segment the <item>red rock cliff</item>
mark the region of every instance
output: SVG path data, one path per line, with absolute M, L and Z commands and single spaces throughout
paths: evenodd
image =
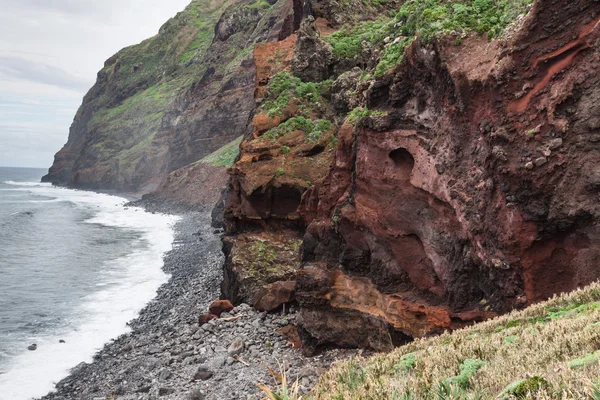
M 594 1 L 563 2 L 549 0 L 537 1 L 526 19 L 504 39 L 491 41 L 472 35 L 458 47 L 449 39 L 424 47 L 417 41 L 407 48 L 402 65 L 364 92 L 369 109 L 384 111 L 383 115 L 366 118 L 355 128 L 346 123 L 340 134 L 334 167 L 328 177 L 304 197 L 303 213 L 317 218 L 307 228 L 303 246 L 305 265 L 298 282 L 297 296 L 302 307 L 302 325 L 308 345 L 331 343 L 385 349 L 409 337 L 418 337 L 457 327 L 539 301 L 560 292 L 569 291 L 600 278 L 599 183 L 600 85 L 600 5 Z
M 229 256 L 224 294 L 235 297 L 236 274 L 249 264 L 241 258 L 238 238 L 251 232 L 256 241 L 302 238 L 301 253 L 286 279 L 297 279 L 296 296 L 301 308 L 301 330 L 308 350 L 325 343 L 386 349 L 403 341 L 455 328 L 545 299 L 559 292 L 571 290 L 599 278 L 600 234 L 598 229 L 600 181 L 600 110 L 599 39 L 600 3 L 589 0 L 570 2 L 537 0 L 525 18 L 518 21 L 500 38 L 489 41 L 485 36 L 467 35 L 459 45 L 452 36 L 425 43 L 416 38 L 405 50 L 403 61 L 391 71 L 365 84 L 355 66 L 369 69 L 370 60 L 338 61 L 315 29 L 330 33 L 337 25 L 326 2 L 310 1 L 305 9 L 317 19 L 315 26 L 308 20 L 300 31 L 291 70 L 304 79 L 334 79 L 329 93 L 331 120 L 337 122 L 335 152 L 323 161 L 332 165 L 326 173 L 322 166 L 309 185 L 276 180 L 276 165 L 287 157 L 276 151 L 283 143 L 259 146 L 261 133 L 296 114 L 294 110 L 284 110 L 283 120 L 255 119 L 255 135 L 242 146 L 242 157 L 233 169 L 226 217 L 230 234 L 226 246 Z M 357 106 L 369 107 L 363 118 L 341 123 L 349 110 Z M 263 265 L 253 264 L 261 272 L 277 266 L 268 256 Z M 363 52 L 377 56 L 377 48 Z

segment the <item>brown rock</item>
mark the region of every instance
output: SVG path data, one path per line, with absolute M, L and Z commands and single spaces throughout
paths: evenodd
M 219 316 L 224 312 L 228 312 L 232 310 L 233 310 L 234 306 L 232 304 L 229 300 L 216 300 L 218 301 L 214 301 L 209 307 L 209 310 L 210 314 L 215 314 L 213 315 Z
M 260 311 L 272 311 L 277 309 L 284 304 L 294 300 L 296 281 L 288 281 L 282 282 L 280 281 L 266 286 L 257 292 L 253 300 L 253 306 Z
M 293 325 L 288 325 L 278 330 L 279 334 L 285 337 L 287 341 L 291 344 L 293 348 L 302 348 L 302 342 L 297 327 Z
M 199 326 L 202 326 L 210 321 L 210 320 L 218 318 L 218 316 L 214 314 L 210 313 L 212 314 L 201 314 L 199 317 Z

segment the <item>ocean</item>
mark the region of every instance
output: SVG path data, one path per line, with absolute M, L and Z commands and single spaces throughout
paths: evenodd
M 39 182 L 46 169 L 0 168 L 0 400 L 26 400 L 42 396 L 53 389 L 55 383 L 66 377 L 71 369 L 82 362 L 91 362 L 95 352 L 112 339 L 128 331 L 127 325 L 156 294 L 157 289 L 170 278 L 162 270 L 164 253 L 171 250 L 174 236 L 173 227 L 178 218 L 174 216 L 148 213 L 138 207 L 124 207 L 126 199 L 111 195 L 61 188 Z M 27 349 L 35 343 L 36 350 Z

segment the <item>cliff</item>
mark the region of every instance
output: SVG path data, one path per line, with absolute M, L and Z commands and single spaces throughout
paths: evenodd
M 81 188 L 110 189 L 147 193 L 157 188 L 170 173 L 196 162 L 243 134 L 254 108 L 254 66 L 251 52 L 255 43 L 275 40 L 292 32 L 294 23 L 286 23 L 293 12 L 293 1 L 239 0 L 194 0 L 186 9 L 163 25 L 157 35 L 137 45 L 125 48 L 107 60 L 94 85 L 86 95 L 71 127 L 68 141 L 55 157 L 55 161 L 44 181 Z
M 260 82 L 261 107 L 253 121 L 254 134 L 242 143 L 240 158 L 232 168 L 227 207 L 225 248 L 227 256 L 223 296 L 258 303 L 265 290 L 276 293 L 276 281 L 295 281 L 295 296 L 301 308 L 300 329 L 307 352 L 325 344 L 370 347 L 383 351 L 415 338 L 465 326 L 579 287 L 599 278 L 598 183 L 598 64 L 600 5 L 592 0 L 566 3 L 554 0 L 516 1 L 502 2 L 372 2 L 377 15 L 392 15 L 373 20 L 357 6 L 340 13 L 329 12 L 338 2 L 308 0 L 289 64 Z M 279 269 L 281 252 L 287 252 L 285 268 Z
M 328 344 L 386 350 L 410 340 L 469 325 L 544 300 L 557 293 L 572 290 L 600 278 L 599 192 L 600 94 L 599 66 L 600 2 L 588 0 L 567 3 L 556 0 L 451 1 L 333 0 L 225 1 L 197 0 L 163 27 L 157 36 L 109 58 L 75 118 L 67 145 L 59 152 L 46 180 L 77 187 L 150 192 L 195 206 L 214 203 L 222 185 L 229 182 L 215 214 L 223 220 L 225 261 L 222 296 L 236 302 L 248 302 L 269 311 L 293 300 L 300 306 L 299 330 L 307 353 Z

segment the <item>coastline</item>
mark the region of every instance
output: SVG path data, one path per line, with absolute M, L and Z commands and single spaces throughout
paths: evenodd
M 138 399 L 196 400 L 201 399 L 257 399 L 263 397 L 256 383 L 261 382 L 273 387 L 276 382 L 266 366 L 278 372 L 283 364 L 289 379 L 299 381 L 302 392 L 307 392 L 316 382 L 318 377 L 333 361 L 356 354 L 358 350 L 332 349 L 314 357 L 306 357 L 285 338 L 286 327 L 293 324 L 296 312 L 292 306 L 285 315 L 261 313 L 244 304 L 201 327 L 198 326 L 198 316 L 206 311 L 210 303 L 219 298 L 222 275 L 223 256 L 219 231 L 211 227 L 210 211 L 194 211 L 166 200 L 152 199 L 131 204 L 144 207 L 149 212 L 161 212 L 180 216 L 180 220 L 174 225 L 175 236 L 172 250 L 164 255 L 163 270 L 170 275 L 169 281 L 160 287 L 155 298 L 142 309 L 137 318 L 130 322 L 131 331 L 106 344 L 95 356 L 92 363 L 82 363 L 71 370 L 71 374 L 56 385 L 56 390 L 44 396 L 40 400 L 111 399 L 129 400 Z M 229 356 L 227 349 L 236 338 L 245 342 L 239 361 Z M 209 372 L 199 378 L 199 371 Z

